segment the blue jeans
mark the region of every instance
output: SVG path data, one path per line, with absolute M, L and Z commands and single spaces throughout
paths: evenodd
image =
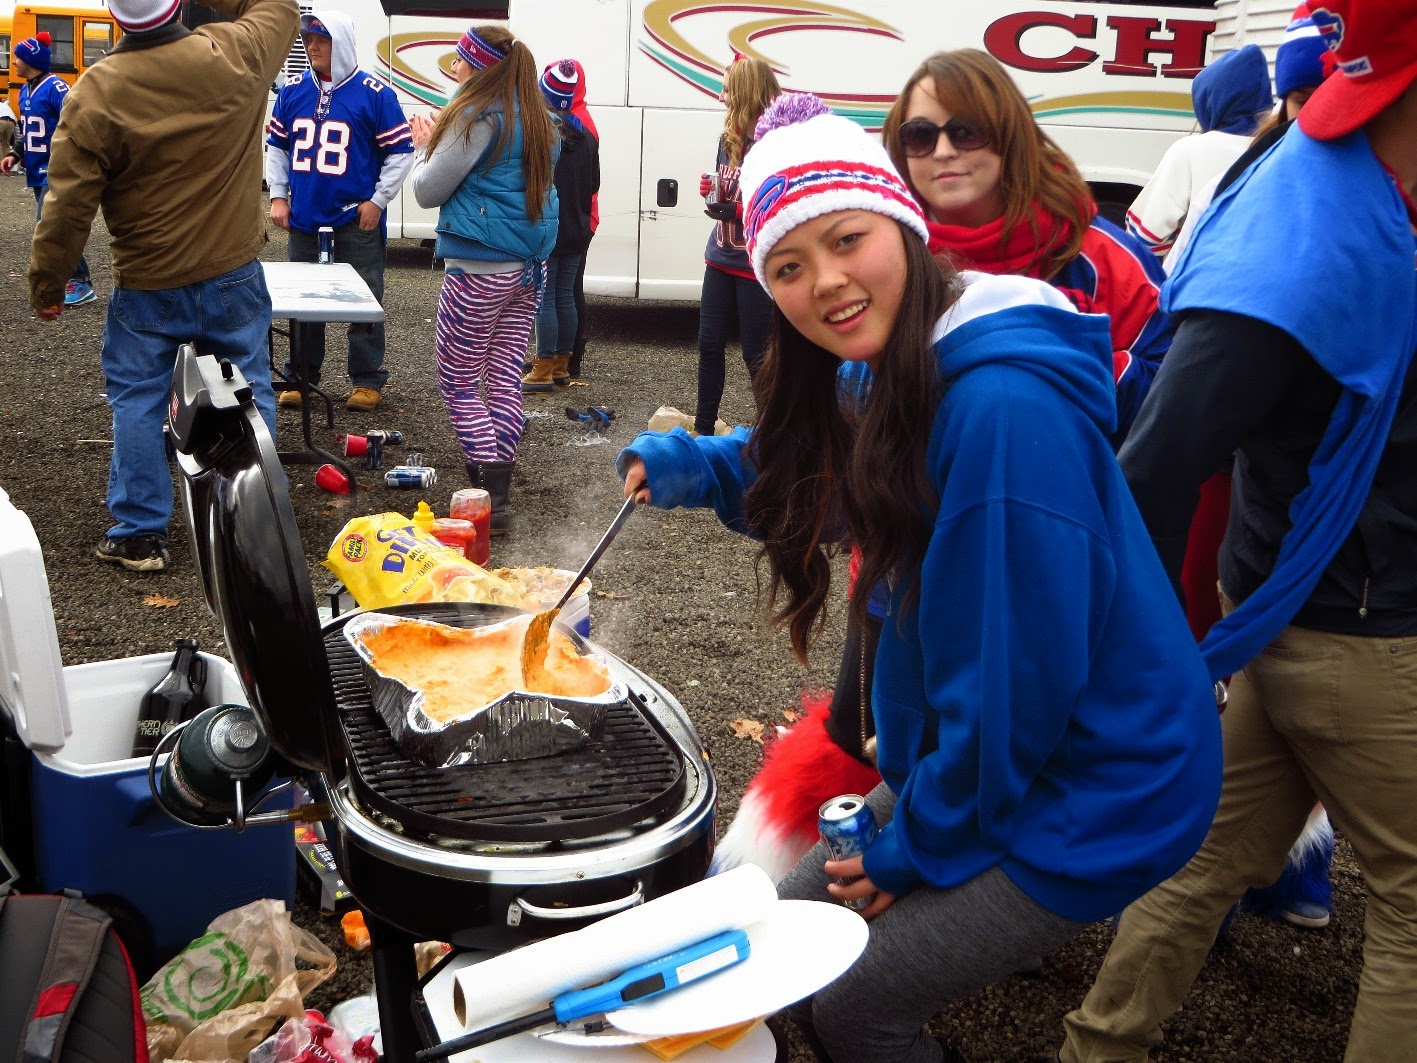
M 574 295 L 576 278 L 585 260 L 585 252 L 570 254 L 552 254 L 546 262 L 546 280 L 536 318 L 537 357 L 552 358 L 559 354 L 570 354 L 577 334 L 578 318 Z
M 173 506 L 173 490 L 163 431 L 177 350 L 182 343 L 194 343 L 198 353 L 230 359 L 251 385 L 256 404 L 271 433 L 275 437 L 275 404 L 267 353 L 267 338 L 271 322 L 271 302 L 260 263 L 254 260 L 223 275 L 177 288 L 149 291 L 115 287 L 109 303 L 103 337 L 102 362 L 108 401 L 112 410 L 114 444 L 107 495 L 108 508 L 116 524 L 108 533 L 113 539 L 152 534 L 165 539 Z
M 81 255 L 79 262 L 70 279 L 70 283 L 91 283 L 91 277 L 89 268 L 85 258 Z M 41 217 L 43 204 L 47 194 L 47 183 L 31 188 L 36 200 L 36 222 Z
M 383 226 L 370 230 L 361 230 L 356 221 L 335 229 L 333 243 L 333 260 L 350 264 L 369 287 L 375 299 L 383 304 L 386 258 L 386 238 Z M 347 325 L 348 355 L 348 374 L 353 387 L 370 387 L 383 390 L 389 375 L 383 367 L 385 352 L 385 326 L 383 322 L 361 322 Z M 302 339 L 306 355 L 309 383 L 319 384 L 325 354 L 325 326 L 321 323 L 301 323 Z M 289 232 L 288 261 L 316 262 L 318 258 L 318 235 L 291 228 Z M 293 378 L 293 368 L 288 362 L 285 367 L 286 376 Z

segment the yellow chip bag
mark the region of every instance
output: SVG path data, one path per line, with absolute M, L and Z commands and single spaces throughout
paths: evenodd
M 410 518 L 391 512 L 351 519 L 334 540 L 322 564 L 340 579 L 361 608 L 378 608 L 395 604 L 455 601 L 520 606 L 524 595 L 506 582 L 465 558 L 463 554 L 414 526 Z

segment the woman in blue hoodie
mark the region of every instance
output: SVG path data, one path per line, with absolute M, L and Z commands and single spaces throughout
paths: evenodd
M 847 973 L 792 1011 L 821 1055 L 838 1063 L 936 1063 L 943 1050 L 921 1027 L 943 1008 L 1061 945 L 1090 922 L 1110 916 L 1186 861 L 1208 828 L 1220 785 L 1219 733 L 1210 681 L 1113 456 L 1109 439 L 1117 418 L 1107 320 L 1079 313 L 1051 286 L 1028 278 L 945 274 L 929 256 L 924 216 L 878 142 L 810 97 L 792 94 L 769 107 L 743 170 L 749 258 L 775 303 L 776 333 L 759 378 L 759 425 L 721 438 L 647 432 L 619 458 L 626 489 L 659 507 L 711 505 L 727 525 L 761 539 L 777 615 L 804 659 L 830 595 L 829 552 L 841 539 L 862 544 L 861 581 L 889 587 L 889 609 L 876 658 L 872 695 L 883 784 L 867 797 L 882 828 L 862 857 L 833 863 L 819 844 L 781 882 L 783 897 L 864 901 L 871 930 L 865 953 Z M 854 366 L 870 387 L 844 390 L 838 370 Z

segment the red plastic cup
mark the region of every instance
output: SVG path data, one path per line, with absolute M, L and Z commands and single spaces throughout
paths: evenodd
M 318 469 L 315 475 L 315 483 L 324 490 L 343 495 L 349 494 L 350 488 L 350 481 L 348 476 L 341 470 L 333 464 L 325 464 Z
M 344 456 L 349 457 L 365 456 L 368 449 L 368 440 L 366 436 L 351 434 L 343 435 Z

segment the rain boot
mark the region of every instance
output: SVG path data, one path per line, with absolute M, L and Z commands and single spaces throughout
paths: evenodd
M 514 515 L 509 498 L 511 477 L 515 466 L 515 461 L 483 461 L 469 464 L 469 473 L 474 485 L 487 490 L 491 501 L 490 533 L 495 537 L 511 530 Z
M 552 380 L 556 387 L 564 388 L 569 386 L 572 378 L 569 369 L 569 364 L 571 356 L 568 352 L 554 356 L 552 360 Z
M 549 393 L 554 390 L 553 375 L 554 358 L 543 358 L 538 356 L 534 359 L 533 368 L 521 381 L 521 389 L 523 394 L 536 393 Z

